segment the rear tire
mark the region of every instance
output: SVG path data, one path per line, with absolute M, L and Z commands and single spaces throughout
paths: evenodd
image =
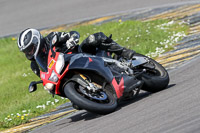
M 80 108 L 84 109 L 91 112 L 99 114 L 107 114 L 113 112 L 117 107 L 117 102 L 112 93 L 106 89 L 104 92 L 106 93 L 107 97 L 107 102 L 105 103 L 97 102 L 93 100 L 90 99 L 80 92 L 79 92 L 77 87 L 79 84 L 75 82 L 70 82 L 65 85 L 64 90 L 65 95 L 76 105 Z
M 155 70 L 154 68 L 155 73 L 153 73 L 152 75 L 151 70 L 147 70 L 147 72 L 142 74 L 140 78 L 144 81 L 144 84 L 142 88 L 140 89 L 150 92 L 154 92 L 152 93 L 160 91 L 164 89 L 168 86 L 169 82 L 169 77 L 168 73 L 164 67 L 160 64 L 154 60 L 150 58 L 140 54 L 134 54 L 138 56 L 142 56 L 148 58 L 150 62 L 151 63 L 155 66 Z

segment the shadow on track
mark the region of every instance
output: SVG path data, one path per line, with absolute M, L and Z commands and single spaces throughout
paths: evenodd
M 127 100 L 121 101 L 118 105 L 117 111 L 118 110 L 119 110 L 123 107 L 128 106 L 126 105 L 132 104 L 145 98 L 149 96 L 155 94 L 150 92 L 144 91 L 143 91 L 139 93 L 137 97 Z M 161 92 L 170 88 L 176 85 L 177 84 L 169 84 L 171 85 L 167 85 L 169 86 L 165 89 L 161 91 L 159 92 Z M 159 93 L 158 91 L 157 93 Z
M 71 122 L 83 121 L 81 120 L 86 121 L 94 119 L 101 117 L 106 116 L 106 115 L 101 115 L 85 111 L 81 111 L 76 114 L 68 118 L 72 120 L 69 121 Z M 137 97 L 129 100 L 122 101 L 118 104 L 118 108 L 115 110 L 118 111 L 122 108 L 128 105 L 132 104 L 145 98 L 148 97 L 154 93 L 152 93 L 144 91 L 143 91 L 139 93 Z M 172 85 L 168 85 L 168 86 L 165 90 L 169 89 L 170 88 L 171 88 L 177 84 L 170 84 Z M 106 114 L 108 115 L 110 114 Z

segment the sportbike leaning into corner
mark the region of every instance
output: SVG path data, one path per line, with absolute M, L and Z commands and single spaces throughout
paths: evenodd
M 77 45 L 80 37 L 79 33 L 75 31 L 70 31 L 69 33 L 61 32 L 53 32 L 43 38 L 38 30 L 28 28 L 19 35 L 18 44 L 20 51 L 24 52 L 26 56 L 31 62 L 31 69 L 42 79 L 39 81 L 34 81 L 29 84 L 29 92 L 34 92 L 37 88 L 37 84 L 42 83 L 46 91 L 54 95 L 57 95 L 68 98 L 72 103 L 74 108 L 79 109 L 84 109 L 88 111 L 100 114 L 105 114 L 113 112 L 117 107 L 119 101 L 126 99 L 130 99 L 138 95 L 138 94 L 141 89 L 152 93 L 160 91 L 166 88 L 169 82 L 169 77 L 165 68 L 154 60 L 146 56 L 139 54 L 132 50 L 122 47 L 111 39 L 112 35 L 108 37 L 101 32 L 93 34 L 88 37 L 79 45 Z

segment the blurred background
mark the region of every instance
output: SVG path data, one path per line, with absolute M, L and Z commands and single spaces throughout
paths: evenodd
M 170 5 L 176 4 L 182 2 L 182 3 L 187 2 L 191 2 L 191 0 L 41 0 L 0 0 L 0 37 L 16 34 L 26 28 L 30 27 L 40 29 L 48 28 L 53 26 L 57 26 L 61 24 L 66 24 L 86 20 L 90 19 L 104 16 L 117 14 L 134 10 L 141 8 L 149 7 L 157 7 L 161 5 L 172 4 Z

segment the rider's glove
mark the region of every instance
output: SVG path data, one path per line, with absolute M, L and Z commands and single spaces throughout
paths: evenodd
M 58 42 L 58 36 L 56 32 L 52 39 L 52 46 L 56 46 L 56 45 Z
M 66 47 L 69 49 L 73 49 L 76 45 L 77 44 L 75 40 L 72 38 L 70 38 L 70 39 L 66 41 Z
M 73 39 L 77 45 L 78 41 L 79 42 L 80 35 L 77 33 L 75 33 L 71 35 L 70 39 Z

